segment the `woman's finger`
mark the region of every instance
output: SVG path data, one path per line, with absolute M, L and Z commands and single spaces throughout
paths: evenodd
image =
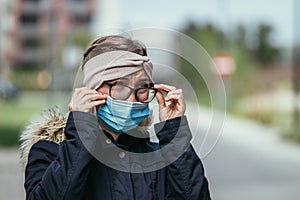
M 88 112 L 94 106 L 98 106 L 105 103 L 106 95 L 100 93 L 94 90 L 90 89 L 86 87 L 81 87 L 83 88 L 77 88 L 75 89 L 71 100 L 68 106 L 70 112 L 71 111 L 81 111 Z
M 77 97 L 81 99 L 88 95 L 98 95 L 99 93 L 97 91 L 93 90 L 87 88 L 87 89 L 79 91 L 76 95 Z
M 84 96 L 80 101 L 83 103 L 87 103 L 92 101 L 106 99 L 106 96 L 98 93 L 96 94 L 89 94 Z
M 83 87 L 79 88 L 75 88 L 73 94 L 78 96 L 80 94 L 84 91 L 89 90 L 90 90 L 90 89 L 86 87 Z
M 155 88 L 159 90 L 167 91 L 168 92 L 172 90 L 176 90 L 176 87 L 164 84 L 155 84 L 154 87 Z
M 176 89 L 178 90 L 171 91 L 168 93 L 165 99 L 167 103 L 168 102 L 171 101 L 170 107 L 171 109 L 171 106 L 173 111 L 174 109 L 180 112 L 180 116 L 181 115 L 185 113 L 186 106 L 184 100 L 183 93 L 182 89 Z
M 100 105 L 105 104 L 106 100 L 97 100 L 99 101 L 95 101 L 85 104 L 87 107 L 91 108 L 95 106 L 99 106 Z
M 166 105 L 165 104 L 165 100 L 163 95 L 159 90 L 156 94 L 156 98 L 158 103 L 160 107 L 165 107 Z
M 183 94 L 182 89 L 176 89 L 178 90 L 173 90 L 167 93 L 166 97 L 165 98 L 166 101 L 168 101 L 172 99 L 176 99 L 178 100 L 183 99 Z
M 90 110 L 94 107 L 104 104 L 105 104 L 106 101 L 104 100 L 97 100 L 99 101 L 95 101 L 79 105 L 75 105 L 73 106 L 71 111 L 75 111 L 90 112 Z
M 106 100 L 104 99 L 96 101 L 93 102 L 95 107 L 96 106 L 102 105 L 106 103 Z

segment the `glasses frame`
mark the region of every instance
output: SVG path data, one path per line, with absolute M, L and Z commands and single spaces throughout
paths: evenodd
M 149 86 L 147 89 L 151 89 L 155 92 L 152 99 L 147 101 L 140 101 L 137 95 L 137 91 L 140 89 L 145 89 L 145 88 L 140 87 L 132 88 L 126 85 L 122 84 L 118 84 L 118 82 L 114 83 L 111 83 L 105 82 L 103 83 L 109 86 L 109 94 L 111 98 L 115 99 L 117 98 L 113 98 L 111 94 L 111 90 L 113 86 L 117 85 L 121 85 L 130 89 L 130 93 L 129 94 L 126 98 L 122 99 L 116 99 L 119 100 L 124 100 L 128 99 L 128 98 L 132 93 L 133 91 L 135 96 L 135 97 L 138 102 L 144 103 L 148 103 L 152 101 L 155 97 L 158 90 L 159 89 L 154 88 L 154 83 L 150 83 L 148 84 Z

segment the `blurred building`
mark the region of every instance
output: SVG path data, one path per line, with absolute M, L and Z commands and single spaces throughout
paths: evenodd
M 11 52 L 13 48 L 13 46 L 11 43 L 11 30 L 15 29 L 15 22 L 13 16 L 13 5 L 14 7 L 16 1 L 14 0 L 1 0 L 0 3 L 0 16 L 1 14 L 0 21 L 0 74 L 6 79 L 8 78 L 9 72 L 9 52 Z
M 7 13 L 11 16 L 11 22 L 5 33 L 0 39 L 4 41 L 10 41 L 3 44 L 4 51 L 3 56 L 9 61 L 9 65 L 24 69 L 28 68 L 32 69 L 36 69 L 45 67 L 55 58 L 56 54 L 63 42 L 67 40 L 72 31 L 79 27 L 88 28 L 94 12 L 94 5 L 97 0 L 13 0 L 15 1 L 6 0 L 11 7 L 11 11 Z M 3 16 L 1 11 L 1 20 Z

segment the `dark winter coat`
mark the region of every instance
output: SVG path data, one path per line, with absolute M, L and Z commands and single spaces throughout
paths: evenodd
M 22 137 L 23 142 L 21 148 L 26 163 L 25 176 L 26 199 L 51 199 L 55 200 L 66 199 L 74 200 L 78 199 L 119 200 L 152 200 L 175 199 L 208 200 L 210 197 L 207 180 L 204 175 L 203 166 L 190 143 L 191 135 L 186 117 L 179 117 L 156 124 L 155 128 L 159 144 L 150 142 L 149 138 L 140 138 L 125 134 L 120 135 L 116 143 L 110 136 L 99 129 L 99 124 L 96 117 L 92 114 L 80 112 L 71 112 L 67 118 L 53 114 L 48 122 L 34 125 L 26 129 Z M 140 153 L 157 152 L 152 160 L 161 162 L 145 162 L 153 167 L 157 167 L 159 163 L 173 162 L 162 168 L 153 171 L 144 166 L 146 172 L 135 173 L 139 166 L 143 170 L 143 163 L 132 162 L 131 152 Z M 103 163 L 96 159 L 98 155 L 104 155 Z M 172 152 L 183 152 L 177 155 Z M 125 166 L 121 169 L 117 167 Z M 161 151 L 154 150 L 161 149 Z

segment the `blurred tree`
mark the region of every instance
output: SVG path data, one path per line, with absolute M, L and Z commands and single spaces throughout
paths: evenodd
M 190 37 L 200 44 L 208 53 L 208 54 L 213 55 L 219 52 L 225 45 L 226 39 L 225 35 L 221 31 L 211 24 L 201 25 L 191 22 L 180 32 L 182 32 Z M 182 58 L 178 60 L 179 72 L 189 81 L 194 90 L 198 96 L 199 102 L 206 105 L 210 104 L 210 97 L 207 86 L 203 78 L 195 68 L 188 62 Z M 200 56 L 201 52 L 191 52 L 193 51 L 187 53 L 197 57 L 200 59 L 201 55 Z M 189 51 L 190 49 L 188 47 L 180 46 L 178 47 Z M 209 67 L 211 66 L 206 66 Z
M 56 70 L 56 80 L 54 80 L 56 84 L 56 89 L 67 90 L 71 90 L 73 86 L 74 82 L 74 78 L 81 63 L 83 57 L 83 53 L 85 49 L 91 42 L 92 37 L 90 31 L 86 27 L 80 26 L 82 27 L 76 27 L 70 31 L 69 31 L 68 35 L 68 39 L 64 41 L 59 48 L 58 55 L 61 68 Z
M 224 48 L 225 44 L 226 42 L 227 44 L 227 39 L 222 31 L 221 31 L 213 25 L 212 24 L 200 25 L 197 24 L 193 22 L 191 22 L 186 26 L 188 27 L 184 28 L 182 32 L 195 40 L 203 46 L 209 54 L 215 54 L 219 52 L 220 50 Z
M 217 27 L 211 24 L 202 25 L 192 22 L 191 22 L 181 31 L 185 34 L 189 36 L 198 42 L 208 53 L 212 57 L 219 53 L 225 52 L 231 55 L 235 60 L 236 65 L 237 69 L 234 76 L 232 77 L 231 82 L 233 101 L 235 97 L 241 98 L 240 97 L 256 90 L 258 86 L 254 80 L 255 68 L 256 64 L 255 60 L 251 56 L 251 52 L 247 44 L 249 37 L 246 27 L 243 25 L 239 25 L 233 28 L 231 33 L 226 35 Z M 200 102 L 204 95 L 208 95 L 208 98 L 205 98 L 206 100 L 210 98 L 206 84 L 203 79 L 192 65 L 183 59 L 179 59 L 178 63 L 181 74 L 186 77 L 194 88 L 195 92 L 199 95 L 198 98 Z M 189 54 L 199 57 L 196 52 L 190 52 Z M 245 91 L 245 84 L 251 86 Z M 184 49 L 189 50 L 189 47 Z M 206 104 L 208 102 L 203 102 Z
M 274 46 L 271 42 L 271 38 L 270 38 L 273 31 L 273 29 L 270 25 L 264 24 L 260 24 L 258 27 L 257 34 L 256 39 L 257 37 L 257 46 L 254 50 L 254 54 L 256 59 L 263 65 L 265 66 L 268 64 L 272 64 L 276 59 L 279 55 L 279 49 L 275 47 Z
M 70 43 L 71 43 L 76 46 L 81 47 L 83 49 L 84 49 L 88 46 L 91 41 L 92 37 L 91 34 L 88 29 L 87 29 L 83 27 L 79 27 L 81 28 L 77 28 L 71 32 L 71 38 Z
M 231 40 L 234 42 L 232 43 L 244 49 L 248 48 L 247 47 L 246 42 L 247 44 L 246 39 L 246 27 L 244 25 L 240 24 L 235 28 L 233 35 L 233 38 Z

